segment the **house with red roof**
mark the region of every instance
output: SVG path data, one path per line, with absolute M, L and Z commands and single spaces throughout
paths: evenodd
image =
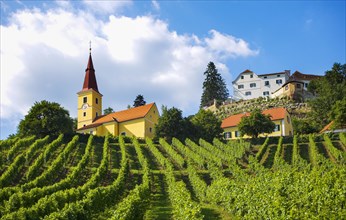
M 290 114 L 288 112 L 285 108 L 271 108 L 273 109 L 269 109 L 262 111 L 262 114 L 269 115 L 270 115 L 271 119 L 275 124 L 275 129 L 273 133 L 267 134 L 266 133 L 259 135 L 260 137 L 269 136 L 292 136 L 293 134 L 293 128 Z M 246 112 L 248 113 L 243 113 L 229 116 L 222 121 L 221 127 L 224 131 L 224 138 L 227 139 L 236 139 L 241 137 L 242 136 L 239 130 L 238 129 L 238 125 L 240 122 L 242 117 L 246 117 L 250 115 L 250 113 Z M 245 135 L 245 139 L 250 137 Z
M 78 114 L 77 118 L 78 122 L 77 129 L 77 133 L 86 133 L 100 136 L 104 136 L 109 133 L 115 136 L 123 135 L 126 136 L 142 138 L 148 137 L 153 138 L 155 125 L 158 123 L 159 113 L 156 104 L 152 103 L 142 106 L 132 108 L 104 115 L 102 115 L 102 94 L 99 92 L 96 79 L 95 70 L 93 64 L 91 53 L 90 52 L 82 90 L 77 93 L 78 97 Z
M 284 97 L 288 97 L 295 100 L 301 101 L 312 98 L 315 96 L 307 90 L 307 88 L 309 84 L 312 80 L 319 78 L 323 76 L 308 74 L 304 74 L 298 71 L 295 71 L 289 78 L 287 82 L 285 83 L 279 88 L 273 92 L 272 91 L 271 97 L 273 98 L 280 97 L 278 98 Z

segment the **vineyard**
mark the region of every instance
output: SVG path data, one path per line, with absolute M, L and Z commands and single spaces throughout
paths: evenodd
M 60 136 L 53 138 L 48 136 L 40 139 L 33 137 L 8 139 L 0 142 L 0 219 L 225 219 L 346 219 L 346 133 L 331 135 L 321 135 L 295 136 L 291 138 L 268 138 L 260 140 L 256 144 L 243 140 L 224 142 L 217 139 L 210 143 L 203 140 L 195 141 L 188 139 L 182 142 L 174 138 L 170 144 L 161 138 L 157 143 L 149 139 L 141 140 L 119 137 L 100 137 L 77 135 L 73 137 Z

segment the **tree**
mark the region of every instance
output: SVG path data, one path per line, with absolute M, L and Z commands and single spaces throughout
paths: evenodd
M 113 108 L 109 107 L 105 109 L 104 110 L 104 114 L 106 115 L 114 112 Z
M 18 127 L 18 132 L 20 136 L 24 136 L 35 135 L 38 137 L 43 137 L 47 135 L 57 136 L 61 133 L 73 133 L 73 119 L 69 116 L 69 112 L 62 107 L 57 103 L 53 102 L 49 102 L 44 100 L 40 102 L 35 102 L 25 117 L 20 123 Z
M 193 124 L 195 132 L 194 137 L 195 141 L 201 138 L 207 141 L 211 142 L 215 137 L 220 137 L 218 136 L 222 133 L 221 122 L 211 111 L 208 111 L 201 109 L 198 113 L 191 118 L 191 123 Z
M 133 107 L 137 107 L 142 106 L 146 104 L 146 101 L 145 101 L 143 96 L 141 95 L 137 95 L 136 99 L 134 101 Z
M 207 106 L 214 101 L 214 99 L 220 102 L 226 101 L 229 95 L 228 90 L 224 81 L 222 77 L 218 72 L 213 62 L 209 62 L 209 63 L 205 72 L 204 73 L 205 77 L 206 77 L 203 83 L 203 92 L 202 94 L 200 108 Z
M 331 70 L 326 71 L 325 76 L 319 79 L 313 81 L 308 85 L 308 90 L 318 96 L 309 102 L 311 109 L 310 116 L 316 124 L 318 130 L 322 129 L 322 128 L 332 120 L 331 115 L 333 115 L 333 109 L 337 102 L 343 99 L 346 93 L 346 64 L 335 63 Z
M 163 105 L 162 110 L 162 114 L 158 121 L 158 122 L 155 128 L 155 137 L 158 138 L 164 138 L 168 141 L 171 141 L 173 137 L 180 139 L 184 136 L 184 127 L 185 121 L 182 116 L 182 111 L 174 107 L 173 107 L 169 109 Z
M 346 97 L 342 98 L 344 99 L 338 101 L 334 104 L 330 115 L 330 119 L 334 121 L 333 126 L 333 128 L 341 128 L 346 127 Z
M 261 110 L 257 109 L 255 109 L 255 110 L 251 112 L 250 116 L 246 116 L 242 117 L 240 122 L 238 126 L 238 128 L 242 135 L 248 135 L 254 138 L 255 137 L 259 137 L 257 136 L 261 133 L 271 133 L 273 132 L 275 128 L 275 124 L 271 121 L 270 117 L 272 116 L 268 115 L 261 114 Z

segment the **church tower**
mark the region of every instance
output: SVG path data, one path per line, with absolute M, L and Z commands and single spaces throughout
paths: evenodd
M 88 125 L 92 123 L 95 118 L 101 115 L 102 111 L 102 94 L 98 90 L 98 88 L 95 74 L 95 70 L 93 66 L 92 58 L 91 53 L 91 47 L 90 49 L 89 58 L 86 70 L 85 71 L 85 76 L 82 90 L 77 93 L 78 97 L 78 117 L 77 115 L 78 124 L 77 129 L 81 128 Z

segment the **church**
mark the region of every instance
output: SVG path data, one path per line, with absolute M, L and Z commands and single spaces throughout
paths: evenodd
M 142 106 L 136 107 L 121 111 L 111 113 L 106 115 L 102 115 L 102 95 L 98 89 L 95 72 L 90 49 L 89 57 L 87 67 L 85 71 L 85 76 L 82 90 L 77 93 L 78 99 L 78 114 L 77 118 L 78 122 L 77 129 L 77 133 L 91 134 L 99 136 L 104 136 L 109 133 L 115 136 L 123 135 L 124 136 L 143 138 L 147 137 L 152 138 L 154 137 L 154 130 L 155 126 L 158 122 L 159 114 L 156 104 L 152 103 Z

